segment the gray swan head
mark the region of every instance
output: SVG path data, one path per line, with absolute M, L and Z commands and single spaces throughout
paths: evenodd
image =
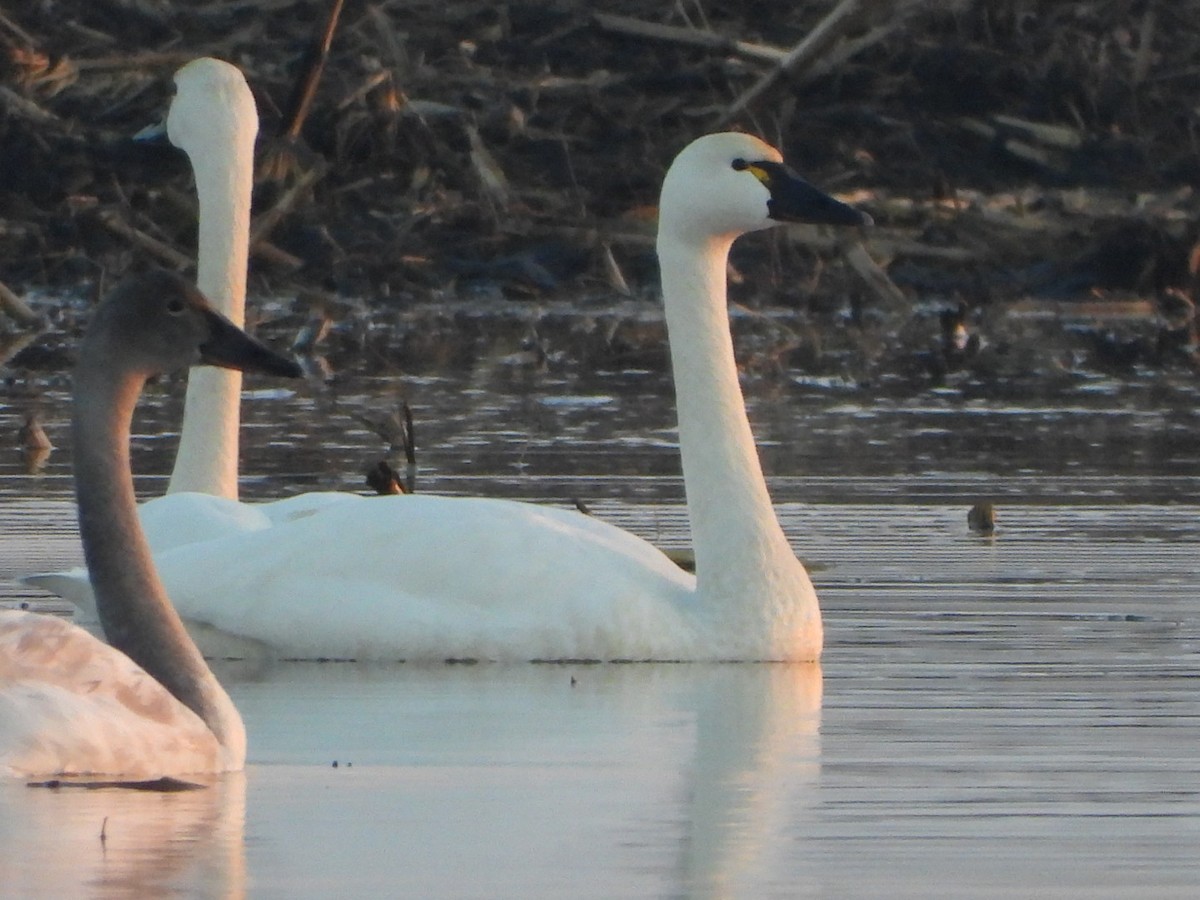
M 129 373 L 149 376 L 197 365 L 210 365 L 288 377 L 299 377 L 302 373 L 297 363 L 279 356 L 239 329 L 229 319 L 214 310 L 202 294 L 183 277 L 161 268 L 122 281 L 96 310 L 80 352 L 80 365 L 100 364 L 106 367 L 117 367 Z

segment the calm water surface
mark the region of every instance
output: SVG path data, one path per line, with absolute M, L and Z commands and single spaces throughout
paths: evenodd
M 741 897 L 1196 897 L 1200 886 L 1200 421 L 1195 380 L 1143 376 L 1126 385 L 1084 377 L 1052 393 L 1014 389 L 1003 396 L 966 384 L 896 395 L 781 378 L 750 383 L 752 414 L 783 522 L 799 553 L 812 564 L 825 612 L 828 646 L 821 665 L 393 666 L 225 663 L 220 670 L 246 720 L 251 742 L 248 770 L 198 792 L 157 796 L 113 791 L 48 791 L 0 783 L 0 895 L 19 897 Z M 388 409 L 404 393 L 417 417 L 421 489 L 590 504 L 593 511 L 668 547 L 687 543 L 667 386 L 654 372 L 540 373 L 500 363 L 462 376 L 343 380 L 332 389 L 248 385 L 244 493 L 261 497 L 321 487 L 356 489 L 382 448 L 354 414 Z M 40 475 L 25 475 L 15 452 L 0 460 L 0 603 L 60 609 L 11 577 L 76 560 L 61 384 L 42 398 L 57 449 Z M 179 384 L 166 381 L 138 427 L 135 460 L 146 496 L 161 491 L 178 421 Z M 965 509 L 982 497 L 998 502 L 999 531 L 989 540 L 968 532 Z M 0 432 L 13 434 L 23 406 L 0 399 Z

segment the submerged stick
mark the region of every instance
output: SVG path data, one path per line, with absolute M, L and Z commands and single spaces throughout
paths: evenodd
M 26 786 L 32 788 L 45 788 L 52 789 L 73 788 L 94 790 L 107 789 L 117 789 L 164 793 L 172 793 L 206 789 L 205 785 L 172 777 L 166 776 L 157 779 L 134 781 L 110 780 L 80 781 L 61 779 L 54 779 L 38 782 L 28 782 Z

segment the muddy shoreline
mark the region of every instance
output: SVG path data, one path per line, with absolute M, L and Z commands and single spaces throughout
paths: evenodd
M 7 359 L 16 371 L 42 371 L 86 308 L 60 298 L 92 296 L 127 271 L 154 262 L 186 269 L 194 251 L 194 202 L 187 160 L 171 147 L 133 142 L 131 136 L 166 110 L 172 71 L 195 55 L 217 55 L 243 68 L 262 116 L 255 215 L 285 210 L 252 255 L 250 298 L 277 298 L 259 318 L 282 331 L 301 328 L 317 309 L 330 314 L 334 347 L 408 358 L 414 366 L 471 362 L 473 321 L 502 322 L 521 352 L 583 354 L 598 364 L 660 359 L 651 235 L 657 185 L 672 154 L 695 135 L 721 126 L 756 131 L 774 142 L 813 180 L 870 210 L 879 224 L 870 234 L 848 237 L 801 229 L 745 241 L 735 250 L 732 292 L 762 367 L 870 381 L 888 375 L 933 382 L 964 369 L 981 380 L 1019 373 L 1147 367 L 1193 374 L 1199 369 L 1194 302 L 1200 158 L 1195 141 L 1200 21 L 1188 3 L 819 3 L 781 12 L 776 4 L 712 2 L 648 8 L 645 3 L 346 3 L 333 34 L 328 59 L 297 140 L 284 138 L 299 72 L 331 9 L 328 0 L 225 0 L 188 4 L 133 0 L 31 2 L 0 16 L 0 279 L 54 327 Z M 780 60 L 824 28 L 833 35 L 798 67 L 780 73 Z M 440 345 L 466 322 L 460 354 Z M 593 321 L 598 338 L 564 340 Z M 29 330 L 0 315 L 0 327 L 10 336 Z

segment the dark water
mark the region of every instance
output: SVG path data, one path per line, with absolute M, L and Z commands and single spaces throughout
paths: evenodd
M 825 615 L 828 645 L 821 666 L 279 666 L 222 670 L 252 736 L 248 771 L 202 793 L 164 797 L 52 793 L 0 784 L 0 884 L 17 896 L 186 894 L 190 896 L 721 897 L 1192 897 L 1200 886 L 1200 445 L 1196 379 L 1136 373 L 1129 383 L 1082 375 L 1052 390 L 959 383 L 940 389 L 892 391 L 775 378 L 748 382 L 751 412 L 786 532 L 813 569 Z M 590 504 L 594 511 L 669 547 L 687 544 L 668 382 L 657 372 L 536 371 L 499 360 L 459 376 L 347 379 L 332 389 L 252 384 L 245 408 L 244 494 L 264 497 L 320 487 L 357 489 L 384 447 L 354 416 L 409 401 L 417 423 L 419 489 Z M 24 475 L 15 450 L 0 457 L 0 602 L 40 601 L 7 578 L 76 559 L 61 389 L 43 398 L 55 451 L 41 475 Z M 181 401 L 177 383 L 164 383 L 138 427 L 135 461 L 147 496 L 162 490 Z M 998 504 L 997 534 L 983 539 L 967 530 L 966 508 L 985 497 Z M 14 434 L 20 406 L 0 406 L 0 433 Z
M 1130 372 L 1121 377 L 1081 373 L 1049 383 L 1041 378 L 993 383 L 966 379 L 939 387 L 911 383 L 856 386 L 838 379 L 785 376 L 751 378 L 744 386 L 764 465 L 779 498 L 829 503 L 847 500 L 955 499 L 985 493 L 999 497 L 1088 498 L 1188 501 L 1197 498 L 1196 479 L 1200 474 L 1200 379 L 1194 373 Z M 331 384 L 249 381 L 243 408 L 243 489 L 249 497 L 298 492 L 320 486 L 365 490 L 362 472 L 385 454 L 385 445 L 359 417 L 384 418 L 403 401 L 413 409 L 421 480 L 428 489 L 560 497 L 577 483 L 613 499 L 679 499 L 672 386 L 666 373 L 642 369 L 590 370 L 565 364 L 542 371 L 502 356 L 452 374 L 361 377 L 342 371 Z M 24 479 L 24 463 L 17 452 L 0 453 L 0 497 L 69 495 L 68 378 L 64 375 L 29 382 L 14 379 L 0 401 L 0 434 L 15 435 L 26 409 L 42 409 L 48 435 L 59 449 L 36 480 Z M 151 386 L 135 427 L 135 467 L 150 494 L 171 465 L 182 406 L 182 380 L 173 377 Z

